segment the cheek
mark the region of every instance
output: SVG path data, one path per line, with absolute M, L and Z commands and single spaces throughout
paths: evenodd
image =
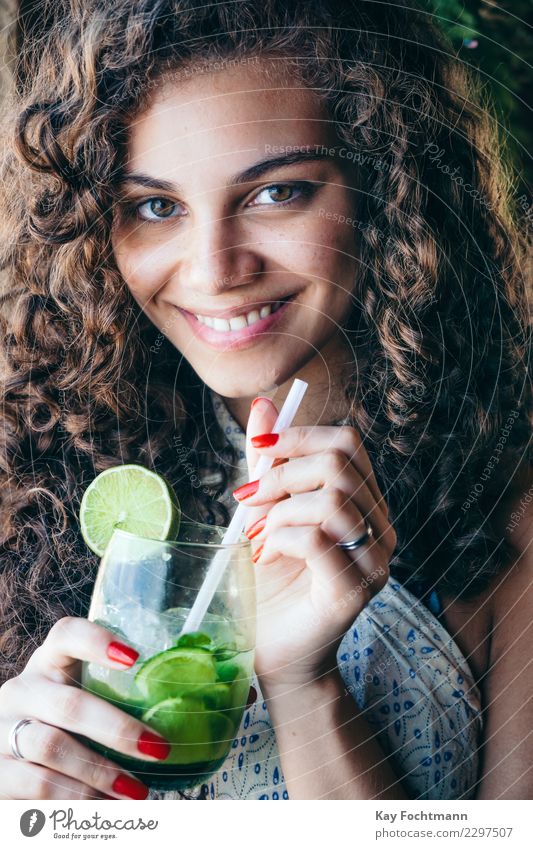
M 357 266 L 357 251 L 356 236 L 351 227 L 337 224 L 330 226 L 321 228 L 319 232 L 315 232 L 313 242 L 316 246 L 307 261 L 307 266 L 313 275 L 336 300 L 346 298 L 346 293 L 353 291 Z
M 318 238 L 323 246 L 315 249 L 307 264 L 315 281 L 313 296 L 316 325 L 328 332 L 330 328 L 344 322 L 353 305 L 352 294 L 355 288 L 357 273 L 357 260 L 355 238 L 351 227 L 337 224 L 322 229 Z M 306 319 L 309 323 L 311 319 L 308 315 Z
M 357 229 L 348 223 L 342 223 L 334 222 L 328 222 L 328 226 L 324 229 L 324 238 L 329 245 L 345 260 L 353 262 L 357 251 L 358 237 Z M 349 218 L 349 214 L 345 217 Z
M 354 290 L 358 264 L 358 257 L 357 234 L 351 226 L 337 224 L 325 233 L 326 242 L 331 248 L 329 252 L 329 279 L 335 282 L 336 299 L 346 299 L 347 295 Z
M 162 252 L 149 251 L 138 245 L 134 244 L 132 240 L 123 239 L 122 241 L 113 242 L 114 253 L 117 266 L 125 282 L 133 296 L 145 302 L 158 291 L 169 274 L 168 263 Z

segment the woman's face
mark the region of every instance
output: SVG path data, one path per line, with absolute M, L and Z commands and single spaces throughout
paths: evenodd
M 148 108 L 131 124 L 127 160 L 120 181 L 113 230 L 113 247 L 118 267 L 135 300 L 156 326 L 187 359 L 206 384 L 225 397 L 251 396 L 274 385 L 281 386 L 340 336 L 339 327 L 350 308 L 356 272 L 355 229 L 342 221 L 354 214 L 353 164 L 327 150 L 340 143 L 317 94 L 288 81 L 281 67 L 267 75 L 261 62 L 249 63 L 162 83 Z

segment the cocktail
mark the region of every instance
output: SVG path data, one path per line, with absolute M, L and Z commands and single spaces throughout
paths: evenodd
M 177 541 L 152 539 L 115 529 L 102 557 L 88 618 L 103 625 L 139 652 L 139 658 L 131 668 L 117 671 L 92 663 L 83 663 L 82 686 L 138 718 L 166 738 L 171 745 L 171 752 L 163 762 L 150 762 L 130 757 L 87 741 L 136 776 L 148 786 L 159 789 L 184 789 L 200 784 L 216 771 L 225 760 L 237 731 L 247 702 L 253 669 L 253 655 L 255 636 L 255 598 L 254 575 L 249 541 L 244 537 L 237 544 L 223 545 L 224 528 L 182 521 Z M 226 553 L 227 565 L 208 610 L 195 633 L 182 633 L 183 626 L 215 554 L 223 548 Z

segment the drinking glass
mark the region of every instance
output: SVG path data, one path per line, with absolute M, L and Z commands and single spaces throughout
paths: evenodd
M 248 697 L 252 674 L 255 639 L 255 585 L 250 543 L 244 535 L 239 543 L 228 545 L 221 544 L 226 528 L 182 521 L 178 541 L 162 541 L 144 538 L 116 529 L 101 561 L 94 588 L 88 618 L 104 626 L 139 652 L 139 658 L 131 668 L 113 670 L 93 662 L 82 663 L 82 687 L 137 717 L 168 740 L 172 750 L 164 761 L 152 762 L 127 756 L 87 739 L 88 744 L 128 770 L 149 787 L 160 789 L 186 789 L 203 783 L 219 768 L 226 758 L 241 721 Z M 226 552 L 227 566 L 213 599 L 197 632 L 182 635 L 181 631 L 214 556 L 221 548 Z

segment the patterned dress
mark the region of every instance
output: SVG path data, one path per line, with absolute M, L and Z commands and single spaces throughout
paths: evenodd
M 362 711 L 410 798 L 451 800 L 473 798 L 479 766 L 479 747 L 483 725 L 479 692 L 466 659 L 439 619 L 440 605 L 434 592 L 426 605 L 392 577 L 359 615 L 340 643 L 337 656 L 338 667 L 346 688 Z M 190 797 L 200 799 L 288 799 L 274 733 L 258 682 L 255 678 L 252 685 L 258 697 L 245 711 L 239 732 L 223 765 L 207 784 L 191 792 Z M 237 506 L 230 492 L 247 479 L 244 433 L 219 396 L 212 392 L 215 414 L 227 437 L 239 450 L 239 462 L 231 484 L 223 498 L 231 511 Z M 151 791 L 150 799 L 181 798 L 179 793 Z

